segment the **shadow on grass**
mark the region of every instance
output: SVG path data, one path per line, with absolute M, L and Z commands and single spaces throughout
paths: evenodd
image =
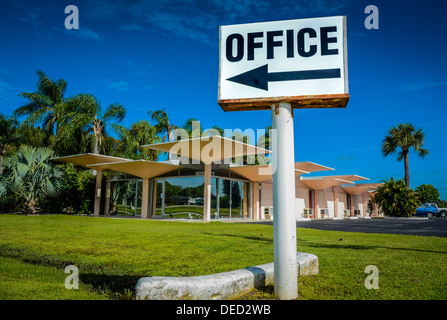
M 339 244 L 333 244 L 325 243 L 327 244 L 312 242 L 306 240 L 298 239 L 298 246 L 300 243 L 306 246 L 314 248 L 338 249 L 364 250 L 387 249 L 391 250 L 410 251 L 419 252 L 434 253 L 447 254 L 447 251 L 441 251 L 431 250 L 412 248 L 406 248 L 392 247 L 376 245 L 351 245 L 343 244 L 342 240 Z
M 262 241 L 264 242 L 273 243 L 273 239 L 268 238 L 263 236 L 264 235 L 254 236 L 248 236 L 233 234 L 227 234 L 219 233 L 221 234 L 210 233 L 204 232 L 203 234 L 216 237 L 227 237 L 240 238 L 248 240 Z
M 97 292 L 106 296 L 110 299 L 115 300 L 135 300 L 135 286 L 139 278 L 144 277 L 141 275 L 121 275 L 101 273 L 89 272 L 84 272 L 80 271 L 79 278 L 81 282 L 92 287 Z
M 91 264 L 81 263 L 71 260 L 64 259 L 58 256 L 46 255 L 40 255 L 34 252 L 28 251 L 23 249 L 13 248 L 4 245 L 0 245 L 0 256 L 15 259 L 29 264 L 50 267 L 61 270 L 62 273 L 68 265 L 75 265 L 79 271 L 79 278 L 82 283 L 90 286 L 92 290 L 106 296 L 107 298 L 115 300 L 123 300 L 134 299 L 134 292 L 135 286 L 139 278 L 144 277 L 140 275 L 117 274 L 116 270 L 111 269 Z

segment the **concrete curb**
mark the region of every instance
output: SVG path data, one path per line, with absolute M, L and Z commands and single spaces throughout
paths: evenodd
M 230 300 L 235 299 L 249 292 L 254 289 L 259 289 L 269 284 L 273 284 L 274 278 L 274 262 L 262 265 L 221 273 L 211 275 L 192 277 L 145 277 L 138 280 L 136 287 L 136 300 Z M 298 275 L 305 275 L 318 274 L 319 270 L 318 263 L 318 257 L 312 254 L 297 252 Z

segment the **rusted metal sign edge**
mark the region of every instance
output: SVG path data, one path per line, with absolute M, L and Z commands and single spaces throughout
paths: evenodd
M 349 98 L 349 94 L 330 94 L 328 95 L 320 95 L 298 96 L 276 97 L 272 98 L 242 99 L 237 99 L 219 100 L 218 103 L 224 111 L 237 111 L 260 110 L 270 110 L 272 103 L 287 102 L 291 103 L 293 108 L 297 109 L 314 108 L 346 108 Z

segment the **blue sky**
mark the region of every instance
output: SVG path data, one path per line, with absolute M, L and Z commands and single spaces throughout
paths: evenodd
M 130 1 L 119 0 L 79 1 L 72 0 L 36 1 L 15 0 L 0 2 L 0 112 L 8 115 L 25 102 L 17 93 L 34 91 L 37 78 L 35 71 L 40 68 L 52 79 L 64 78 L 68 83 L 68 96 L 80 93 L 90 93 L 96 96 L 104 107 L 116 102 L 126 106 L 128 113 L 124 123 L 128 125 L 140 119 L 148 119 L 147 111 L 165 108 L 172 122 L 181 126 L 188 118 L 195 117 L 205 129 L 215 125 L 229 129 L 261 129 L 271 124 L 270 111 L 224 112 L 217 103 L 217 89 L 219 53 L 219 25 L 343 15 L 347 15 L 348 35 L 348 55 L 350 100 L 346 109 L 304 109 L 295 111 L 295 160 L 316 162 L 336 169 L 335 174 L 356 174 L 370 178 L 372 182 L 378 182 L 388 177 L 403 178 L 403 163 L 397 162 L 396 157 L 382 157 L 380 150 L 381 143 L 389 128 L 399 123 L 408 122 L 424 130 L 430 155 L 423 160 L 412 153 L 410 157 L 411 188 L 427 182 L 438 188 L 442 198 L 447 199 L 447 105 L 444 94 L 447 89 L 446 35 L 443 29 L 447 4 L 443 1 L 370 1 L 356 0 L 348 1 L 310 0 L 302 1 L 264 0 L 196 1 L 192 0 L 172 1 L 168 0 Z M 76 5 L 79 10 L 79 30 L 66 30 L 64 26 L 65 15 L 64 10 L 67 5 Z M 379 30 L 369 30 L 364 27 L 365 7 L 371 4 L 379 8 Z

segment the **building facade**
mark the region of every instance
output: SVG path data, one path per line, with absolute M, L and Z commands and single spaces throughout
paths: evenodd
M 133 160 L 94 154 L 83 154 L 52 159 L 61 162 L 70 162 L 93 170 L 96 174 L 95 204 L 94 215 L 129 215 L 138 216 L 144 219 L 171 218 L 201 219 L 206 222 L 217 219 L 236 219 L 269 220 L 274 219 L 272 174 L 274 169 L 270 164 L 236 164 L 230 159 L 258 154 L 264 155 L 270 151 L 230 139 L 215 136 L 213 137 L 192 139 L 146 146 L 153 149 L 170 153 L 175 149 L 176 160 L 158 162 L 143 160 Z M 308 161 L 295 163 L 295 220 L 312 219 L 335 219 L 376 216 L 380 214 L 372 202 L 374 191 L 379 184 L 365 183 L 368 179 L 357 175 L 333 175 L 315 176 L 310 173 L 330 171 L 334 169 Z

